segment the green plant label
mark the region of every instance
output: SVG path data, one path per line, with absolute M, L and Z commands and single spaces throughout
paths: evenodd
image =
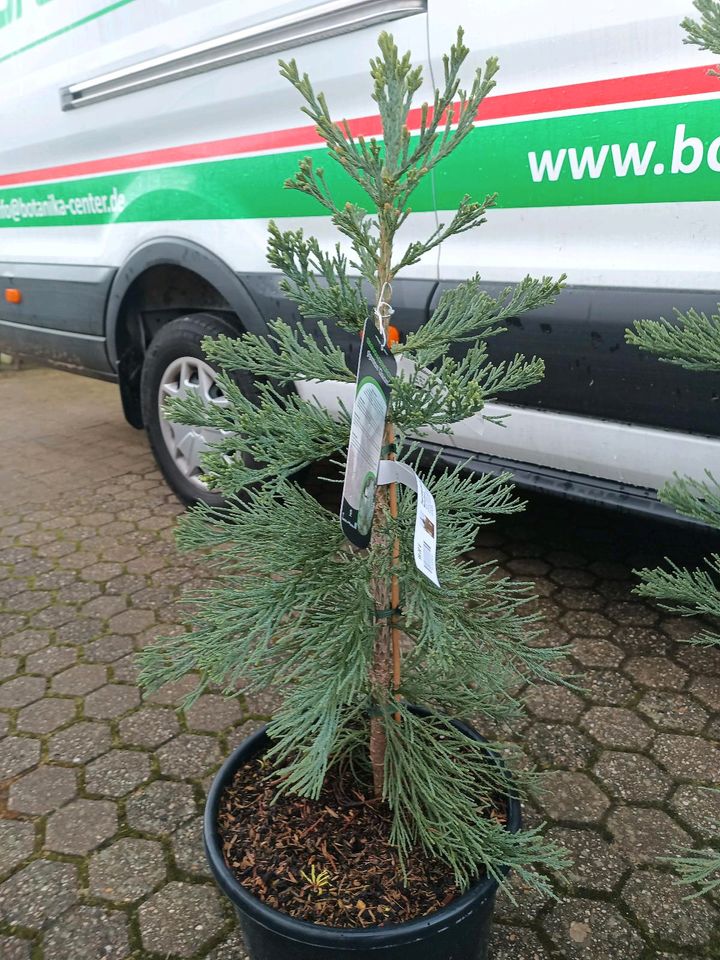
M 358 368 L 340 516 L 342 530 L 354 546 L 364 548 L 369 545 L 373 517 L 378 468 L 384 440 L 386 420 L 390 397 L 390 382 L 396 371 L 396 363 L 373 319 L 367 318 L 363 332 Z

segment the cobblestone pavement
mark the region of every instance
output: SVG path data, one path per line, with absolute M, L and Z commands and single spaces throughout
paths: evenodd
M 38 369 L 0 375 L 0 433 L 4 455 L 0 475 L 0 951 L 1 960 L 105 960 L 208 957 L 212 960 L 240 960 L 245 956 L 228 910 L 209 881 L 201 847 L 200 814 L 208 780 L 227 752 L 273 707 L 269 701 L 229 701 L 207 694 L 188 712 L 176 709 L 188 685 L 168 687 L 144 701 L 135 684 L 134 652 L 182 620 L 176 597 L 198 575 L 191 558 L 174 553 L 171 530 L 180 509 L 154 469 L 142 435 L 124 424 L 115 387 Z M 527 513 L 492 527 L 478 544 L 477 561 L 498 557 L 510 574 L 535 581 L 552 642 L 570 642 L 569 671 L 585 673 L 582 691 L 536 688 L 529 697 L 531 720 L 518 739 L 532 759 L 550 774 L 540 809 L 527 816 L 551 821 L 551 833 L 575 858 L 554 902 L 517 888 L 518 901 L 500 897 L 493 956 L 497 960 L 655 960 L 720 957 L 720 897 L 685 900 L 661 859 L 683 845 L 717 843 L 720 797 L 702 788 L 720 781 L 720 651 L 694 649 L 680 642 L 691 633 L 688 623 L 659 612 L 630 595 L 632 567 L 668 553 L 698 558 L 704 543 L 671 527 L 534 498 Z

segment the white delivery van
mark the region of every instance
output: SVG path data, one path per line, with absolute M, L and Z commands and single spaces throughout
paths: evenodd
M 504 429 L 479 418 L 463 422 L 442 450 L 448 461 L 472 458 L 478 470 L 511 467 L 520 483 L 611 504 L 656 511 L 655 489 L 677 468 L 694 475 L 720 461 L 720 386 L 715 378 L 659 362 L 624 343 L 623 331 L 635 318 L 671 315 L 673 308 L 716 310 L 720 280 L 720 81 L 707 75 L 713 57 L 682 43 L 681 18 L 694 12 L 691 0 L 611 0 L 582 5 L 573 0 L 327 0 L 157 0 L 4 0 L 0 12 L 0 81 L 3 92 L 0 150 L 0 347 L 15 354 L 31 354 L 69 370 L 117 381 L 129 423 L 145 428 L 169 483 L 185 499 L 210 496 L 201 483 L 198 457 L 207 437 L 160 421 L 161 398 L 186 389 L 217 398 L 213 370 L 200 358 L 199 341 L 207 332 L 261 330 L 269 317 L 292 314 L 265 259 L 267 220 L 274 217 L 282 228 L 305 226 L 329 244 L 337 238 L 310 199 L 282 187 L 301 156 L 321 148 L 315 132 L 303 122 L 298 96 L 278 74 L 277 58 L 294 56 L 357 133 L 379 132 L 369 93 L 368 66 L 380 29 L 388 28 L 425 68 L 425 97 L 459 23 L 465 27 L 474 65 L 497 53 L 501 64 L 498 88 L 482 107 L 470 139 L 417 194 L 413 229 L 422 236 L 467 192 L 479 198 L 497 190 L 499 202 L 483 228 L 454 239 L 405 274 L 394 289 L 397 325 L 405 332 L 422 322 L 445 288 L 479 271 L 493 290 L 531 274 L 568 274 L 569 287 L 554 306 L 523 317 L 491 344 L 495 359 L 519 352 L 543 356 L 548 370 L 543 384 L 513 398 L 512 416 Z M 349 354 L 358 346 L 338 331 Z

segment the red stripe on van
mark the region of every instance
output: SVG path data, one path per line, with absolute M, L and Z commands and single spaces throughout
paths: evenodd
M 708 75 L 709 65 L 635 76 L 602 80 L 488 97 L 480 107 L 477 120 L 482 121 L 545 113 L 673 97 L 688 97 L 708 93 L 720 93 L 720 80 Z M 65 179 L 223 156 L 317 145 L 321 141 L 312 125 L 140 152 L 0 175 L 0 186 Z M 353 135 L 368 137 L 381 135 L 380 117 L 376 115 L 351 120 L 349 124 Z M 420 108 L 410 112 L 409 127 L 416 130 L 420 122 Z

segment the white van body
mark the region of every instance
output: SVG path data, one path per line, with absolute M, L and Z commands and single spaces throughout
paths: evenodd
M 456 238 L 407 272 L 394 293 L 400 330 L 422 323 L 444 288 L 479 272 L 493 290 L 531 274 L 568 275 L 568 289 L 553 308 L 522 318 L 497 340 L 498 358 L 519 351 L 546 359 L 546 382 L 490 411 L 513 413 L 503 429 L 478 416 L 459 425 L 452 438 L 441 438 L 446 459 L 474 459 L 478 469 L 512 468 L 520 482 L 596 501 L 654 510 L 654 492 L 677 469 L 697 476 L 720 460 L 717 382 L 658 361 L 624 344 L 623 331 L 635 318 L 670 315 L 674 307 L 716 310 L 720 271 L 720 81 L 707 75 L 713 57 L 683 43 L 679 21 L 695 12 L 690 0 L 613 0 L 591 6 L 565 0 L 508 0 L 490 5 L 464 0 L 264 0 L 152 3 L 141 0 L 5 0 L 0 13 L 0 80 L 4 91 L 0 148 L 0 288 L 20 289 L 21 303 L 0 302 L 0 346 L 14 354 L 30 354 L 75 371 L 119 381 L 128 420 L 141 426 L 138 394 L 144 354 L 161 326 L 191 312 L 218 313 L 239 329 L 258 329 L 277 313 L 292 315 L 265 260 L 267 224 L 271 217 L 283 228 L 303 226 L 329 245 L 337 240 L 328 221 L 308 198 L 281 187 L 301 156 L 322 148 L 292 89 L 278 74 L 277 59 L 294 57 L 355 132 L 378 133 L 366 68 L 384 27 L 425 66 L 424 98 L 461 23 L 472 51 L 470 69 L 497 53 L 501 66 L 498 87 L 481 108 L 474 133 L 419 192 L 408 234 L 425 235 L 466 192 L 478 198 L 497 191 L 498 201 L 484 227 Z M 328 390 L 319 398 L 330 407 L 337 403 L 338 391 Z

